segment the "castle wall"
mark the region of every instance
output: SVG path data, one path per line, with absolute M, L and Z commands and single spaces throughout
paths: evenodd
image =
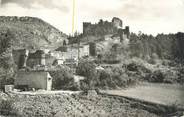
M 116 17 L 115 16 L 112 20 L 112 22 L 105 21 L 101 20 L 96 24 L 92 24 L 89 22 L 84 22 L 83 25 L 83 35 L 86 36 L 102 36 L 112 34 L 117 34 L 117 32 L 122 40 L 123 40 L 123 38 L 125 35 L 128 39 L 130 34 L 129 26 L 126 26 L 124 30 L 123 27 L 123 21 L 120 19 Z
M 112 22 L 104 21 L 101 20 L 98 24 L 84 23 L 83 24 L 83 34 L 86 35 L 92 35 L 97 36 L 101 35 L 112 34 L 116 32 L 117 30 L 117 29 Z

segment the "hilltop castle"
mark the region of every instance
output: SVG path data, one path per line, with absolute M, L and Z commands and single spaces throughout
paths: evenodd
M 130 33 L 129 28 L 129 26 L 125 26 L 125 29 L 123 29 L 123 21 L 120 19 L 116 17 L 114 17 L 111 22 L 107 21 L 103 21 L 102 18 L 97 24 L 93 24 L 90 22 L 84 22 L 83 25 L 83 35 L 92 35 L 97 36 L 101 35 L 114 34 L 119 34 L 121 38 L 125 37 L 126 35 L 126 38 L 129 38 Z

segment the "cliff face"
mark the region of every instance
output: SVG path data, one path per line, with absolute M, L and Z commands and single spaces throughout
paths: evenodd
M 68 36 L 61 32 L 57 29 L 49 24 L 38 18 L 30 17 L 20 17 L 4 16 L 0 16 L 0 38 L 4 38 L 2 36 L 6 35 L 7 32 L 11 33 L 12 36 L 13 34 L 13 40 L 12 38 L 13 44 L 13 48 L 15 49 L 21 48 L 34 49 L 38 49 L 47 48 L 54 49 L 62 45 L 64 40 L 66 40 Z

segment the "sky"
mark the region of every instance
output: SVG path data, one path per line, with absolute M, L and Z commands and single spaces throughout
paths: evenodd
M 82 22 L 90 22 L 95 23 L 102 19 L 110 21 L 114 17 L 118 17 L 123 20 L 123 26 L 130 26 L 130 31 L 136 33 L 140 31 L 144 33 L 156 35 L 158 33 L 164 33 L 168 34 L 169 33 L 184 32 L 184 0 L 76 0 L 75 17 L 75 25 L 74 27 L 75 31 L 82 32 Z M 72 18 L 73 0 L 0 0 L 1 2 L 0 11 L 0 15 L 7 16 L 29 16 L 38 17 L 49 23 L 65 33 L 68 34 L 72 33 Z

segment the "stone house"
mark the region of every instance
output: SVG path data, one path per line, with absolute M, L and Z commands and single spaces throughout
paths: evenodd
M 52 88 L 52 78 L 49 73 L 50 72 L 42 71 L 30 71 L 28 72 L 24 71 L 20 71 L 16 74 L 18 75 L 16 76 L 14 84 L 16 88 L 31 88 L 38 89 L 51 90 Z
M 72 44 L 74 45 L 70 45 L 63 47 L 61 47 L 57 49 L 56 50 L 57 53 L 61 53 L 62 54 L 59 54 L 63 56 L 58 59 L 61 63 L 63 60 L 65 65 L 65 63 L 70 64 L 71 61 L 71 64 L 78 62 L 78 59 L 81 58 L 85 57 L 90 55 L 90 51 L 89 48 L 90 50 L 90 45 L 88 44 L 82 44 L 80 45 L 76 44 Z
M 58 58 L 57 60 L 56 58 L 52 65 L 56 66 L 57 65 L 63 65 L 65 60 L 61 58 L 61 59 Z
M 34 68 L 36 66 L 52 66 L 54 61 L 58 59 L 60 60 L 63 55 L 62 54 L 57 52 L 53 54 L 51 54 L 49 50 L 32 50 L 21 49 L 17 50 L 13 50 L 12 54 L 14 59 L 15 64 L 17 65 L 19 69 L 21 69 L 27 67 Z
M 84 44 L 83 46 L 82 44 L 82 48 L 80 50 L 81 57 L 89 56 L 90 54 L 90 49 L 89 51 L 90 45 L 88 44 Z

